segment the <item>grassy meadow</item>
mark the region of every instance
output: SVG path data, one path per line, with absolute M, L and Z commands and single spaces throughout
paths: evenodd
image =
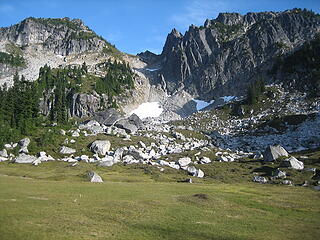
M 72 168 L 68 163 L 56 162 L 43 163 L 38 166 L 22 164 L 14 164 L 3 162 L 0 166 L 0 239 L 6 240 L 17 239 L 135 239 L 262 239 L 316 239 L 320 234 L 320 193 L 309 188 L 267 184 L 263 185 L 244 181 L 223 181 L 219 178 L 195 179 L 193 184 L 178 182 L 188 177 L 185 172 L 167 169 L 163 172 L 152 166 L 115 166 L 108 168 L 82 163 Z M 88 170 L 94 170 L 104 179 L 104 183 L 88 183 L 85 175 Z M 230 164 L 231 169 L 236 167 Z

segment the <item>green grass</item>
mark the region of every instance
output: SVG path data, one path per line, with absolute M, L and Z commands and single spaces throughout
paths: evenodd
M 155 182 L 144 175 L 127 175 L 128 181 L 119 181 L 107 170 L 98 170 L 106 183 L 98 184 L 83 182 L 84 177 L 57 181 L 0 175 L 0 233 L 1 239 L 139 239 L 285 239 L 316 239 L 320 233 L 319 222 L 320 218 L 319 193 L 306 188 L 288 187 L 273 185 L 245 184 L 196 184 Z M 33 172 L 41 171 L 39 168 Z

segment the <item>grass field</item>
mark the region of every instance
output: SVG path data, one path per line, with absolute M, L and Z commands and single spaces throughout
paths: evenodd
M 38 167 L 4 163 L 0 163 L 0 240 L 15 239 L 135 239 L 139 240 L 148 239 L 282 239 L 316 239 L 320 234 L 320 192 L 315 191 L 308 188 L 277 185 L 264 185 L 245 182 L 228 184 L 213 180 L 209 181 L 203 180 L 196 181 L 192 184 L 175 182 L 178 178 L 187 178 L 183 171 L 168 172 L 165 176 L 159 177 L 155 170 L 138 166 L 114 166 L 110 168 L 104 168 L 94 167 L 95 171 L 102 176 L 105 182 L 100 184 L 88 183 L 85 178 L 86 171 L 92 168 L 91 164 L 81 164 L 77 167 L 71 168 L 66 163 L 53 162 L 42 164 Z

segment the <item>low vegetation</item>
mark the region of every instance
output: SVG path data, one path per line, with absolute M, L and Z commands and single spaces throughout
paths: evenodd
M 19 55 L 15 55 L 10 53 L 2 52 L 0 52 L 0 64 L 5 64 L 10 65 L 14 67 L 24 67 L 25 65 L 25 61 L 23 57 Z
M 195 181 L 195 184 L 177 183 L 180 174 L 173 174 L 161 172 L 157 169 L 145 166 L 114 166 L 110 168 L 95 167 L 89 164 L 81 164 L 75 167 L 70 167 L 67 163 L 49 162 L 37 166 L 0 163 L 0 186 L 1 190 L 0 201 L 2 206 L 0 212 L 0 234 L 3 239 L 137 239 L 287 239 L 315 239 L 320 233 L 317 227 L 320 219 L 320 211 L 318 203 L 319 193 L 307 188 L 247 183 L 222 184 L 218 181 L 213 184 L 207 184 Z M 101 184 L 86 183 L 86 172 L 93 169 L 106 181 Z M 165 182 L 171 176 L 176 176 L 175 181 Z M 188 176 L 180 175 L 181 179 Z

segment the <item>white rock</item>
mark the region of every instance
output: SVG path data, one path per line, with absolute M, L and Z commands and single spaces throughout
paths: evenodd
M 46 157 L 46 155 L 47 157 L 46 152 L 42 151 L 38 153 L 38 157 Z
M 111 146 L 110 141 L 106 140 L 97 140 L 95 141 L 91 144 L 90 149 L 92 152 L 97 154 L 105 156 L 104 155 L 109 151 Z
M 195 176 L 199 178 L 203 178 L 204 176 L 204 172 L 200 169 L 198 169 L 196 175 Z
M 96 173 L 92 171 L 88 172 L 88 175 L 90 182 L 98 183 L 102 183 L 103 181 L 101 177 Z
M 3 157 L 0 156 L 0 162 L 7 161 L 8 159 L 9 158 Z
M 38 166 L 41 162 L 41 160 L 39 158 L 37 159 L 34 161 L 33 161 L 32 165 Z
M 27 148 L 30 143 L 30 139 L 28 138 L 23 138 L 25 139 L 21 139 L 18 143 L 21 148 L 25 148 L 23 147 Z
M 23 153 L 28 154 L 29 153 L 29 149 L 28 151 L 27 147 L 22 147 L 19 151 L 19 153 Z
M 7 149 L 12 149 L 14 147 L 10 144 L 6 144 L 3 146 Z
M 211 163 L 211 160 L 207 157 L 202 157 L 200 160 L 200 164 L 207 164 Z
M 294 157 L 289 157 L 291 158 L 286 159 L 281 162 L 281 166 L 286 167 L 287 167 L 298 170 L 302 170 L 304 169 L 304 165 L 303 162 L 302 162 L 298 160 Z
M 79 132 L 75 130 L 76 131 L 73 131 L 71 136 L 74 137 L 80 137 L 80 136 Z
M 139 147 L 144 148 L 142 149 L 146 149 L 146 147 L 145 143 L 144 143 L 141 141 L 138 142 Z
M 267 183 L 268 181 L 265 177 L 259 176 L 254 176 L 253 178 L 253 182 L 263 183 Z
M 75 149 L 64 146 L 62 148 L 61 146 L 60 153 L 65 154 L 72 154 L 76 153 L 76 150 Z
M 8 156 L 7 150 L 6 149 L 2 149 L 4 150 L 0 151 L 0 157 L 2 157 L 7 158 Z
M 179 165 L 182 167 L 189 165 L 191 163 L 191 159 L 188 157 L 182 157 L 184 158 L 180 158 L 178 161 Z
M 281 146 L 279 145 L 275 145 L 277 146 L 268 146 L 263 154 L 264 160 L 265 161 L 274 161 L 280 157 L 285 156 L 283 157 L 288 157 L 289 155 L 287 151 Z
M 38 159 L 35 156 L 23 154 L 21 154 L 12 161 L 15 163 L 32 163 L 36 160 Z

